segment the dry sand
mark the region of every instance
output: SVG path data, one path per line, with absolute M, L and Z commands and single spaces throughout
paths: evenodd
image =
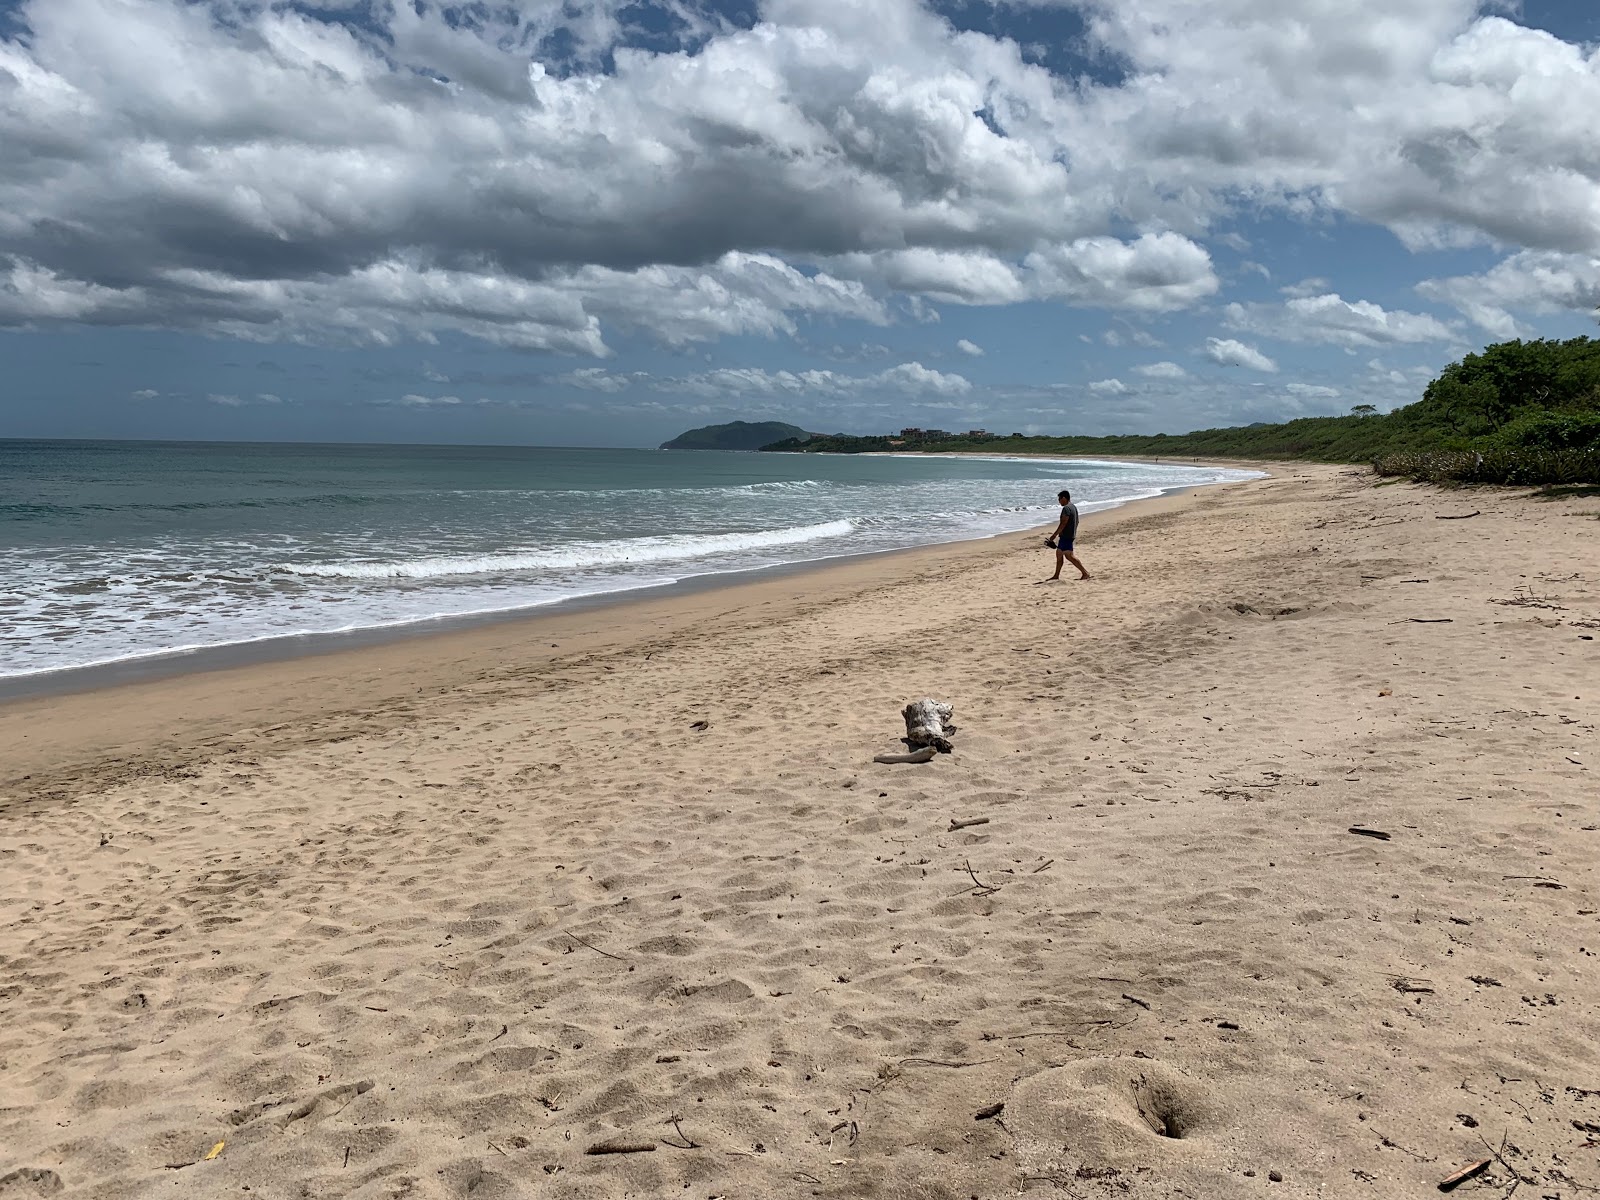
M 1595 725 L 1600 712 L 1600 503 L 1495 491 L 1439 492 L 1331 468 L 1283 467 L 1274 478 L 1086 521 L 1080 547 L 1097 580 L 1035 587 L 1049 557 L 1033 536 L 897 557 L 715 594 L 0 708 L 0 1197 L 582 1197 L 1419 1196 L 1493 1146 L 1502 1159 L 1462 1190 L 1577 1199 L 1600 1186 L 1600 894 Z M 956 704 L 956 752 L 925 766 L 875 766 L 871 755 L 896 749 L 901 704 L 926 693 Z M 586 1155 L 608 1140 L 652 1146 L 648 1153 Z

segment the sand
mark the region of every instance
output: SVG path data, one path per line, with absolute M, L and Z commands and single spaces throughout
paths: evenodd
M 745 588 L 0 708 L 0 1197 L 582 1197 L 1419 1196 L 1493 1148 L 1499 1159 L 1461 1190 L 1572 1198 L 1600 1187 L 1600 794 L 1592 768 L 1600 706 L 1600 502 L 1502 491 L 1439 492 L 1338 468 L 1280 467 L 1271 478 L 1087 520 L 1078 547 L 1097 579 L 1037 586 L 1048 558 L 1033 535 L 872 561 Z M 925 694 L 956 705 L 956 752 L 926 765 L 873 765 L 872 755 L 899 749 L 900 706 Z

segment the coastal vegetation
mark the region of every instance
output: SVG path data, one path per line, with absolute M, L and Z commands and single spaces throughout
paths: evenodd
M 997 435 L 981 430 L 957 433 L 907 428 L 894 435 L 792 437 L 761 447 L 770 451 L 831 452 L 1004 452 L 1089 456 L 1220 457 L 1372 463 L 1380 473 L 1428 480 L 1516 484 L 1551 483 L 1600 483 L 1600 339 L 1581 337 L 1565 340 L 1511 341 L 1492 345 L 1447 366 L 1416 402 L 1383 414 L 1370 404 L 1357 404 L 1348 415 L 1301 418 L 1282 423 L 1210 429 L 1175 435 L 1053 436 Z

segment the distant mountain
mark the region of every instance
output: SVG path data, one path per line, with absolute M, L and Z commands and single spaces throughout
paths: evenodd
M 661 449 L 690 450 L 757 450 L 769 444 L 790 439 L 806 440 L 813 436 L 799 427 L 781 422 L 754 422 L 734 421 L 729 423 L 706 426 L 690 430 L 661 445 Z

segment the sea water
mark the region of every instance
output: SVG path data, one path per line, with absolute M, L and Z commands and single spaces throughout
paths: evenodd
M 1038 526 L 1055 519 L 1057 490 L 1069 488 L 1085 514 L 1173 489 L 1250 477 L 1257 473 L 1194 465 L 1148 465 L 993 456 L 832 455 L 503 447 L 0 441 L 0 680 L 276 639 L 299 639 L 530 609 L 580 598 L 666 586 L 680 580 L 986 536 Z

